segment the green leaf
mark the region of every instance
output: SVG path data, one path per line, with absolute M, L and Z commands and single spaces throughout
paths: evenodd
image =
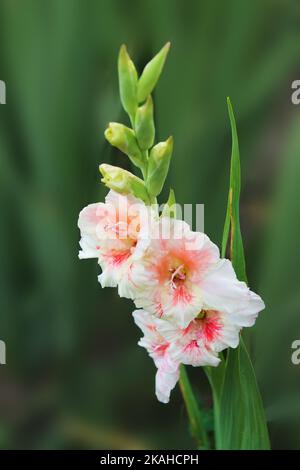
M 228 350 L 223 387 L 220 406 L 219 437 L 218 437 L 217 448 L 227 450 L 266 450 L 270 448 L 269 439 L 264 410 L 253 367 L 245 345 L 241 337 L 239 348 L 235 350 L 232 349 Z
M 210 445 L 203 421 L 202 415 L 196 399 L 189 381 L 187 373 L 185 367 L 181 364 L 180 371 L 180 376 L 179 383 L 182 394 L 186 407 L 190 423 L 191 428 L 191 432 L 193 436 L 197 442 L 199 448 L 205 449 L 209 449 Z
M 219 356 L 221 360 L 220 364 L 216 367 L 205 367 L 205 372 L 209 381 L 212 390 L 213 398 L 214 422 L 214 426 L 215 442 L 219 442 L 220 436 L 220 405 L 223 387 L 224 382 L 225 368 L 225 364 L 226 364 L 224 356 L 221 352 Z
M 239 208 L 240 191 L 241 187 L 240 166 L 239 146 L 237 132 L 236 124 L 231 103 L 229 98 L 227 98 L 228 111 L 230 120 L 232 137 L 232 149 L 231 158 L 230 181 L 227 210 L 226 215 L 222 243 L 222 256 L 225 256 L 229 236 L 230 238 L 230 256 L 238 279 L 247 282 L 245 263 L 243 244 L 240 227 Z
M 223 378 L 218 377 L 218 382 L 213 384 L 219 395 L 219 401 L 215 416 L 216 421 L 216 448 L 221 449 L 269 449 L 270 445 L 264 410 L 253 367 L 245 345 L 241 337 L 239 348 L 235 349 L 229 349 L 227 355 Z M 225 254 L 228 241 L 230 245 L 230 256 L 238 278 L 242 281 L 246 281 L 245 259 L 239 219 L 240 175 L 240 164 L 239 149 L 236 125 L 231 103 L 228 97 L 227 101 L 232 133 L 232 147 L 230 177 L 230 184 L 227 210 L 224 229 L 222 248 L 223 255 Z M 212 382 L 214 382 L 213 376 L 211 376 Z

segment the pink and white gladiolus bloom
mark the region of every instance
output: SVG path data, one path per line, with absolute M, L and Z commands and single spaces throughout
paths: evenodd
M 102 273 L 98 278 L 102 287 L 118 287 L 119 296 L 131 298 L 131 280 L 130 275 L 132 263 L 140 257 L 141 257 L 148 243 L 149 239 L 148 233 L 151 217 L 153 217 L 151 209 L 142 202 L 131 195 L 125 196 L 117 193 L 111 190 L 105 198 L 105 203 L 98 203 L 90 204 L 81 211 L 79 215 L 78 225 L 81 232 L 81 238 L 80 242 L 81 250 L 79 253 L 79 259 L 92 258 L 97 258 L 102 269 Z
M 175 386 L 179 378 L 178 372 L 180 364 L 195 366 L 211 366 L 215 367 L 219 365 L 220 361 L 218 353 L 229 347 L 236 348 L 239 343 L 239 335 L 241 327 L 232 321 L 226 313 L 214 310 L 202 310 L 197 317 L 192 320 L 186 328 L 181 328 L 168 321 L 157 317 L 143 310 L 137 310 L 132 313 L 136 323 L 140 328 L 145 336 L 137 343 L 146 349 L 150 356 L 154 361 L 157 368 L 156 379 L 156 395 L 159 401 L 166 403 L 169 401 L 170 393 Z
M 133 313 L 134 319 L 144 335 L 138 344 L 146 349 L 157 367 L 156 380 L 156 395 L 159 401 L 165 403 L 169 401 L 170 393 L 178 381 L 180 364 L 196 366 L 218 366 L 220 360 L 217 354 L 228 347 L 237 348 L 241 328 L 253 325 L 258 314 L 265 306 L 261 298 L 250 290 L 245 283 L 238 280 L 230 261 L 226 259 L 221 259 L 218 247 L 203 233 L 192 231 L 187 223 L 176 219 L 164 216 L 159 219 L 156 211 L 134 197 L 121 195 L 111 190 L 103 203 L 91 204 L 81 211 L 78 224 L 81 231 L 79 258 L 97 258 L 102 270 L 99 280 L 102 286 L 118 287 L 119 296 L 131 298 L 139 309 Z
M 197 317 L 202 310 L 215 310 L 221 312 L 237 326 L 252 326 L 259 311 L 264 308 L 264 304 L 260 297 L 251 291 L 244 282 L 238 281 L 230 260 L 221 259 L 218 247 L 203 233 L 191 231 L 188 225 L 182 221 L 163 217 L 158 224 L 159 226 L 140 260 L 132 268 L 131 276 L 134 287 L 134 300 L 137 307 L 142 308 L 159 318 L 166 319 L 181 328 L 187 328 L 191 321 Z
M 143 310 L 137 310 L 132 313 L 136 324 L 142 331 L 144 335 L 140 340 L 138 344 L 146 349 L 150 356 L 153 360 L 157 369 L 155 383 L 155 390 L 157 398 L 160 402 L 165 403 L 169 402 L 170 394 L 179 379 L 179 365 L 178 361 L 172 359 L 169 353 L 170 343 L 161 335 L 159 327 L 160 320 Z

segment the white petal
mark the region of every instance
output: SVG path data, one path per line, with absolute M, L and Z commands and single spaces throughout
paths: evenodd
M 142 331 L 144 335 L 151 338 L 152 339 L 156 339 L 157 321 L 157 319 L 152 315 L 146 311 L 144 310 L 135 310 L 133 313 L 134 320 L 136 324 Z
M 119 277 L 118 286 L 118 293 L 120 297 L 129 299 L 133 299 L 135 294 L 135 292 L 133 286 L 128 277 L 128 273 L 125 272 L 122 276 Z M 129 267 L 128 270 L 130 269 Z
M 144 333 L 144 337 L 139 340 L 138 345 L 145 348 L 157 367 L 164 361 L 167 354 L 169 343 L 165 339 L 160 333 L 158 329 L 156 324 L 157 320 L 154 316 L 142 310 L 137 310 L 133 312 L 134 320 L 137 325 L 142 331 Z
M 173 343 L 182 337 L 182 329 L 178 327 L 179 326 L 167 320 L 162 319 L 151 316 L 154 318 L 155 324 L 157 329 L 163 338 L 170 343 Z
M 244 282 L 240 282 L 237 278 L 231 263 L 229 260 L 224 259 L 219 262 L 216 267 L 209 272 L 200 283 L 203 290 L 203 298 L 206 307 L 215 309 L 222 312 L 227 312 L 233 322 L 240 326 L 253 326 L 258 313 L 265 307 L 261 298 L 250 290 Z
M 219 333 L 217 339 L 211 342 L 210 346 L 214 351 L 219 352 L 229 347 L 234 348 L 238 347 L 240 336 L 240 332 L 241 328 L 235 324 L 232 323 L 229 319 L 225 320 L 226 315 L 222 315 L 223 326 Z
M 80 243 L 81 250 L 79 252 L 79 258 L 82 259 L 97 258 L 99 257 L 98 242 L 96 238 L 90 235 L 84 234 L 81 239 L 79 243 Z
M 103 269 L 102 273 L 98 276 L 98 280 L 102 287 L 102 288 L 109 287 L 117 287 L 119 280 L 119 273 L 118 269 L 111 267 L 113 266 L 107 265 L 103 265 L 102 269 Z
M 177 289 L 169 289 L 167 297 L 164 300 L 162 304 L 163 310 L 163 317 L 168 319 L 181 328 L 186 328 L 193 319 L 198 315 L 201 310 L 203 306 L 202 292 L 200 288 L 196 284 L 188 283 L 186 287 L 187 298 L 183 295 L 182 299 L 178 298 L 176 293 Z
M 185 340 L 172 343 L 169 349 L 169 354 L 171 358 L 175 361 L 179 362 L 186 365 L 190 365 L 195 367 L 202 366 L 211 366 L 215 367 L 219 365 L 220 361 L 218 357 L 216 352 L 207 348 L 203 343 L 194 341 L 190 346 L 186 344 Z
M 109 287 L 117 287 L 117 282 L 116 278 L 106 271 L 103 271 L 98 277 L 98 281 L 101 285 L 102 288 Z
M 168 403 L 170 398 L 170 394 L 176 385 L 179 379 L 179 365 L 171 360 L 170 358 L 166 358 L 159 366 L 156 374 L 155 383 L 155 390 L 157 398 L 160 402 L 164 403 Z
M 94 203 L 87 206 L 80 212 L 78 220 L 78 226 L 82 233 L 89 234 L 95 234 L 97 225 L 99 221 L 99 215 L 105 208 L 104 203 Z

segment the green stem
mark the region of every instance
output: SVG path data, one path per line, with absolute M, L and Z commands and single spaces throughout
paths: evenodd
M 181 391 L 185 404 L 191 427 L 191 431 L 194 438 L 196 439 L 198 447 L 204 449 L 208 450 L 210 447 L 208 436 L 203 423 L 203 418 L 196 399 L 191 386 L 185 367 L 182 364 L 180 367 L 180 376 L 179 383 Z
M 144 160 L 144 164 L 142 168 L 141 166 L 141 169 L 144 181 L 146 182 L 147 178 L 148 168 L 148 150 L 141 150 L 142 155 Z
M 225 371 L 225 363 L 224 354 L 220 353 L 221 362 L 218 367 L 204 367 L 204 370 L 208 379 L 211 388 L 213 400 L 214 425 L 214 429 L 215 447 L 217 449 L 219 448 L 220 434 L 220 403 L 223 384 Z
M 132 128 L 133 130 L 135 127 L 135 115 L 131 114 L 128 114 L 129 118 Z

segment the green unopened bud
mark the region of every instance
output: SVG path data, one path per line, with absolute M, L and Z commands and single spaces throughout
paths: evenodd
M 162 71 L 165 61 L 167 55 L 170 47 L 170 43 L 168 42 L 154 57 L 145 67 L 139 80 L 138 83 L 137 95 L 139 103 L 143 102 L 151 93 L 155 86 Z
M 176 218 L 176 203 L 175 194 L 173 189 L 170 189 L 169 194 L 168 200 L 164 206 L 161 216 L 164 217 Z
M 142 150 L 146 150 L 152 147 L 154 141 L 155 133 L 155 129 L 153 117 L 153 102 L 150 94 L 147 100 L 144 105 L 141 106 L 137 109 L 135 121 L 135 134 L 139 144 L 139 146 Z
M 174 138 L 170 137 L 164 142 L 159 143 L 153 147 L 150 153 L 148 168 L 147 187 L 148 191 L 150 195 L 155 197 L 161 192 L 164 183 L 167 176 L 168 171 L 173 148 L 173 139 Z
M 120 150 L 124 153 L 129 157 L 133 164 L 141 168 L 143 165 L 143 158 L 140 150 L 133 130 L 127 127 L 122 124 L 113 122 L 108 124 L 109 125 L 104 134 L 109 143 Z
M 137 72 L 135 66 L 128 53 L 125 45 L 122 45 L 120 49 L 118 61 L 119 86 L 121 102 L 125 110 L 133 121 L 137 106 L 137 91 L 138 77 Z
M 121 194 L 125 195 L 132 194 L 137 198 L 143 200 L 147 204 L 151 203 L 149 197 L 145 184 L 141 179 L 124 169 L 106 164 L 102 164 L 98 167 L 103 177 L 101 180 L 107 187 Z

